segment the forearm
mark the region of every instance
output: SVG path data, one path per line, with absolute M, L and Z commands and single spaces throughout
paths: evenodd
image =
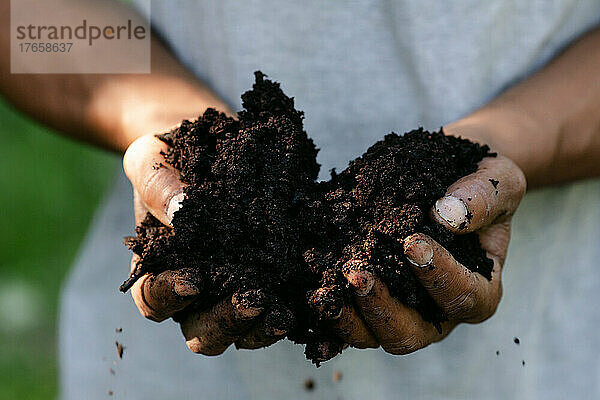
M 490 144 L 496 150 L 513 159 L 525 172 L 530 188 L 600 175 L 600 98 L 600 29 L 596 29 L 577 41 L 542 70 L 523 82 L 508 90 L 489 104 L 464 118 L 447 126 L 445 131 Z
M 153 39 L 152 48 L 152 73 L 144 75 L 124 75 L 108 77 L 94 87 L 92 96 L 86 106 L 86 123 L 98 130 L 104 143 L 116 143 L 118 152 L 125 150 L 129 144 L 142 135 L 153 133 L 161 133 L 171 128 L 182 120 L 196 118 L 208 108 L 212 107 L 231 114 L 229 107 L 209 89 L 200 82 L 173 57 L 158 41 Z
M 133 140 L 144 134 L 163 131 L 185 118 L 195 118 L 208 107 L 213 107 L 226 111 L 226 106 L 209 90 L 194 78 L 167 50 L 156 38 L 152 38 L 151 51 L 151 74 L 10 74 L 10 41 L 8 0 L 1 0 L 0 4 L 3 26 L 0 30 L 0 48 L 2 56 L 0 63 L 0 90 L 6 99 L 26 113 L 65 134 L 121 153 Z M 125 13 L 132 11 L 115 2 L 94 2 L 94 8 L 102 3 L 102 12 Z

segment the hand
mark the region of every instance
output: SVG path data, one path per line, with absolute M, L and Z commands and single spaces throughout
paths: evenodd
M 450 253 L 431 238 L 421 233 L 412 234 L 404 240 L 404 251 L 417 278 L 448 317 L 440 332 L 430 322 L 425 322 L 415 310 L 404 305 L 390 295 L 386 286 L 377 276 L 366 271 L 353 271 L 345 274 L 350 286 L 354 289 L 356 308 L 347 307 L 334 325 L 339 337 L 350 345 L 358 348 L 379 347 L 392 354 L 408 354 L 442 339 L 459 323 L 480 323 L 494 314 L 502 294 L 501 273 L 510 237 L 510 221 L 526 190 L 525 176 L 518 166 L 507 158 L 500 156 L 494 158 L 485 158 L 479 164 L 476 172 L 459 180 L 450 187 L 444 197 L 437 201 L 431 212 L 431 218 L 457 234 L 478 232 L 481 245 L 494 263 L 491 280 L 469 270 L 454 259 Z
M 194 352 L 209 355 L 217 355 L 223 352 L 234 342 L 238 348 L 257 348 L 269 345 L 284 337 L 290 327 L 285 325 L 291 318 L 282 316 L 291 312 L 282 306 L 268 307 L 260 300 L 260 296 L 246 296 L 242 294 L 224 300 L 209 310 L 202 312 L 190 312 L 180 324 L 189 348 Z M 161 152 L 166 152 L 168 146 L 153 135 L 147 135 L 139 138 L 129 146 L 123 158 L 124 169 L 133 186 L 136 223 L 142 222 L 148 211 L 165 225 L 170 225 L 174 214 L 179 208 L 184 196 L 184 185 L 179 179 L 178 171 L 166 163 Z M 157 275 L 149 274 L 144 275 L 132 286 L 131 291 L 134 301 L 143 316 L 158 322 L 166 319 L 190 305 L 199 293 L 198 284 L 193 278 L 194 274 L 183 269 L 165 271 Z M 138 257 L 134 255 L 131 262 L 132 272 Z M 258 298 L 259 300 L 249 303 L 246 298 Z

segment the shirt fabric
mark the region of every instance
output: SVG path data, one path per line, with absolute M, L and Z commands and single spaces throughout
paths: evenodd
M 600 181 L 589 181 L 528 193 L 513 220 L 513 235 L 503 276 L 504 296 L 496 314 L 483 324 L 458 326 L 445 340 L 407 356 L 392 356 L 381 350 L 349 350 L 317 369 L 304 358 L 303 347 L 284 340 L 266 349 L 252 351 L 229 349 L 219 357 L 206 357 L 189 352 L 177 324 L 169 320 L 159 324 L 141 318 L 130 296 L 117 292 L 129 269 L 130 252 L 122 245 L 122 237 L 133 233 L 132 190 L 122 174 L 98 212 L 63 293 L 60 320 L 61 399 L 106 399 L 109 389 L 115 398 L 138 399 L 491 399 L 592 399 L 600 397 L 600 365 L 597 340 L 600 314 L 596 309 L 600 280 L 597 267 L 600 256 Z M 281 83 L 285 93 L 295 97 L 297 108 L 305 111 L 305 128 L 320 149 L 318 160 L 322 165 L 321 176 L 326 177 L 330 168 L 341 168 L 390 131 L 403 132 L 419 126 L 434 130 L 480 107 L 506 88 L 540 68 L 573 40 L 600 22 L 600 0 L 464 0 L 451 2 L 438 0 L 298 1 L 255 0 L 153 1 L 151 22 L 181 61 L 234 108 L 240 109 L 239 95 L 250 87 L 257 68 Z M 315 381 L 314 391 L 306 391 L 302 383 L 307 377 Z M 125 345 L 123 359 L 118 358 L 114 340 Z M 332 381 L 333 371 L 343 372 L 341 381 Z

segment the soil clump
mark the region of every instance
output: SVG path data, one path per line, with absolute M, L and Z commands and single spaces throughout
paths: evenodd
M 403 253 L 403 238 L 418 232 L 427 234 L 444 246 L 466 267 L 490 279 L 493 264 L 481 248 L 477 234 L 455 235 L 429 219 L 429 210 L 453 182 L 475 171 L 481 158 L 494 155 L 488 148 L 464 139 L 419 129 L 400 135 L 389 133 L 341 172 L 331 171 L 331 180 L 318 182 L 319 165 L 316 160 L 318 150 L 303 128 L 303 112 L 294 109 L 294 100 L 284 94 L 279 85 L 257 71 L 253 88 L 242 95 L 243 109 L 235 120 L 211 108 L 195 121 L 183 121 L 179 127 L 158 137 L 170 146 L 164 161 L 181 171 L 181 180 L 187 185 L 181 209 L 174 214 L 173 227 L 165 226 L 149 213 L 136 230 L 136 236 L 124 240 L 130 249 L 140 257 L 135 270 L 121 288 L 124 292 L 144 273 L 157 274 L 165 270 L 181 270 L 197 284 L 201 292 L 193 304 L 175 316 L 176 321 L 191 311 L 205 310 L 229 296 L 279 312 L 269 313 L 271 328 L 286 330 L 289 340 L 306 345 L 306 357 L 318 364 L 341 352 L 343 344 L 330 330 L 330 322 L 344 306 L 352 304 L 352 295 L 342 271 L 359 267 L 375 272 L 387 285 L 391 294 L 440 329 L 446 316 L 416 279 Z

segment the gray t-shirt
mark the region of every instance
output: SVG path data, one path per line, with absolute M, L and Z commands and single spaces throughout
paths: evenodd
M 504 298 L 495 316 L 481 325 L 461 325 L 445 340 L 408 356 L 391 356 L 380 350 L 349 350 L 316 370 L 303 356 L 303 348 L 284 341 L 261 351 L 238 351 L 232 348 L 219 358 L 191 354 L 174 322 L 157 324 L 141 318 L 130 297 L 116 291 L 128 272 L 129 254 L 120 239 L 132 232 L 131 189 L 121 175 L 97 216 L 63 294 L 60 327 L 61 395 L 64 399 L 106 399 L 108 389 L 119 399 L 396 399 L 587 399 L 600 398 L 600 365 L 596 332 L 600 327 L 600 314 L 595 307 L 600 287 L 598 270 L 600 221 L 600 181 L 590 181 L 528 194 L 514 220 L 514 231 L 504 276 Z M 549 61 L 559 50 L 600 21 L 600 0 L 489 0 L 435 1 L 431 0 L 307 1 L 246 0 L 154 1 L 152 9 L 152 23 L 184 63 L 235 108 L 239 108 L 239 95 L 251 85 L 253 70 L 260 69 L 282 83 L 283 88 L 306 113 L 306 129 L 321 149 L 322 177 L 333 167 L 341 168 L 389 131 L 402 132 L 421 125 L 433 130 L 472 111 Z M 125 346 L 123 360 L 116 358 L 115 339 Z M 315 389 L 309 393 L 302 385 L 307 377 L 315 380 Z M 342 381 L 333 382 L 332 373 L 337 370 L 343 373 Z

